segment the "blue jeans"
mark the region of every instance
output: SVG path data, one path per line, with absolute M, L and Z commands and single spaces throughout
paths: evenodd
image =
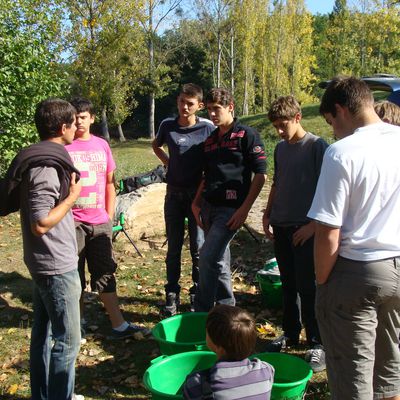
M 301 226 L 280 227 L 273 225 L 274 239 L 274 249 L 279 268 L 282 283 L 283 301 L 283 316 L 282 327 L 285 335 L 293 339 L 298 339 L 302 326 L 301 322 L 304 323 L 308 345 L 311 346 L 322 343 L 315 314 L 315 299 L 316 289 L 314 268 L 313 237 L 308 240 L 302 245 L 293 246 L 293 235 Z
M 198 226 L 191 210 L 191 204 L 195 194 L 195 189 L 182 189 L 174 188 L 168 185 L 164 206 L 164 212 L 168 245 L 166 260 L 167 283 L 165 286 L 166 293 L 173 292 L 179 294 L 180 290 L 179 280 L 181 273 L 181 253 L 184 240 L 185 226 L 185 218 L 188 218 L 188 229 L 190 245 L 190 251 L 192 262 L 192 277 L 193 285 L 190 291 L 194 295 L 199 278 L 199 270 L 198 266 L 199 252 L 204 240 L 204 236 L 203 232 Z
M 81 285 L 78 270 L 74 270 L 60 275 L 33 275 L 33 306 L 34 318 L 31 336 L 30 355 L 30 375 L 32 400 L 70 400 L 74 392 L 75 376 L 75 362 L 80 346 L 80 316 L 79 301 L 81 293 Z
M 235 299 L 232 289 L 230 263 L 230 253 L 229 244 L 237 230 L 231 230 L 225 225 L 236 211 L 236 209 L 228 207 L 215 207 L 204 201 L 201 211 L 201 216 L 205 231 L 205 241 L 200 251 L 199 266 L 199 284 L 197 288 L 195 299 L 195 311 L 202 311 L 207 312 L 213 307 L 215 303 L 222 304 L 235 305 Z

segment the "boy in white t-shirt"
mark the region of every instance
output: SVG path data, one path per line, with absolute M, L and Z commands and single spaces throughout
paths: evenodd
M 332 399 L 365 399 L 380 398 L 400 400 L 400 356 L 399 347 L 400 319 L 400 226 L 399 221 L 400 199 L 400 159 L 397 152 L 400 147 L 400 128 L 381 121 L 375 112 L 372 94 L 365 82 L 355 78 L 336 77 L 330 82 L 321 101 L 320 112 L 332 127 L 335 135 L 340 140 L 328 148 L 325 154 L 315 196 L 308 216 L 316 221 L 314 252 L 317 284 L 316 313 L 323 342 L 325 347 L 328 378 Z

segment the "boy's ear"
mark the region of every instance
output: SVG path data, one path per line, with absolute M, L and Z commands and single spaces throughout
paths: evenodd
M 230 104 L 229 102 L 228 109 L 231 113 L 232 112 L 234 111 L 234 104 L 232 101 Z
M 205 105 L 204 102 L 199 102 L 199 106 L 198 110 L 200 110 L 204 109 Z
M 296 123 L 299 123 L 301 121 L 302 117 L 301 113 L 296 113 L 294 119 Z
M 64 136 L 65 133 L 67 128 L 67 126 L 64 122 L 64 125 L 63 123 L 58 133 L 60 137 L 61 136 Z

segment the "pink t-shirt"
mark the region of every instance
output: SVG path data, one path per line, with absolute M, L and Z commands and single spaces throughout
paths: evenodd
M 82 188 L 79 197 L 72 210 L 73 214 L 75 220 L 95 225 L 108 222 L 109 218 L 105 208 L 105 191 L 107 179 L 107 174 L 115 170 L 116 166 L 112 156 L 111 150 L 108 144 L 104 139 L 91 135 L 90 140 L 74 140 L 72 144 L 65 146 L 70 155 L 75 166 L 81 173 L 81 181 Z

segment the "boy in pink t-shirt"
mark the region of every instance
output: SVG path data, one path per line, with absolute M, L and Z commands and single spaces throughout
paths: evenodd
M 116 167 L 109 145 L 105 140 L 90 134 L 90 126 L 94 121 L 94 112 L 92 103 L 88 100 L 79 98 L 71 102 L 77 111 L 75 141 L 66 147 L 76 168 L 80 171 L 82 187 L 81 193 L 72 210 L 75 222 L 78 246 L 79 262 L 78 266 L 83 290 L 86 286 L 85 271 L 85 261 L 87 261 L 92 291 L 97 291 L 108 313 L 112 326 L 112 336 L 116 338 L 122 338 L 130 336 L 138 332 L 145 334 L 149 333 L 148 329 L 126 322 L 123 317 L 119 307 L 116 291 L 116 283 L 115 276 L 116 264 L 113 257 L 111 239 L 116 197 L 114 179 L 114 171 Z M 81 296 L 81 314 L 83 314 L 83 302 Z

